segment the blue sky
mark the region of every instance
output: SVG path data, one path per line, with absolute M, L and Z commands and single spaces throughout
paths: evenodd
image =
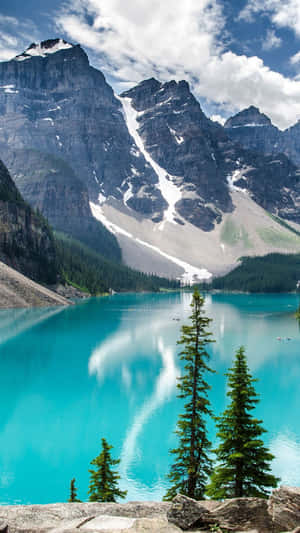
M 59 36 L 75 43 L 79 42 L 88 53 L 91 63 L 102 70 L 117 92 L 153 75 L 163 82 L 173 78 L 188 80 L 207 114 L 224 118 L 239 110 L 252 104 L 260 108 L 281 128 L 288 127 L 300 119 L 300 0 L 186 0 L 182 2 L 175 0 L 89 0 L 42 1 L 34 0 L 2 0 L 0 8 L 0 60 L 8 60 L 24 50 L 31 42 Z

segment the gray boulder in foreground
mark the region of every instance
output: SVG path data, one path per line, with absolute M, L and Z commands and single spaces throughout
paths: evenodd
M 210 531 L 245 533 L 300 533 L 300 488 L 282 487 L 272 492 L 272 496 L 268 500 L 257 498 L 235 498 L 221 501 L 196 501 L 181 495 L 177 495 L 173 502 L 131 502 L 123 504 L 107 503 L 63 503 L 44 505 L 34 505 L 0 506 L 0 533 L 127 533 L 179 533 L 185 530 L 191 530 L 195 533 L 202 533 Z
M 174 524 L 184 530 L 188 530 L 192 527 L 196 527 L 208 529 L 216 523 L 215 519 L 209 511 L 199 502 L 178 493 L 173 500 L 169 510 L 167 512 L 168 521 Z
M 292 529 L 300 527 L 300 488 L 283 486 L 274 490 L 269 500 L 269 511 L 277 531 L 294 530 Z

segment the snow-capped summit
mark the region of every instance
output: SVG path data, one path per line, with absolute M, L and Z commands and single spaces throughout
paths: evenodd
M 52 54 L 62 50 L 63 50 L 75 47 L 71 44 L 62 39 L 58 38 L 56 39 L 51 39 L 43 41 L 37 44 L 33 43 L 21 54 L 16 56 L 14 59 L 18 61 L 22 61 L 36 56 L 42 57 L 46 57 L 48 54 Z

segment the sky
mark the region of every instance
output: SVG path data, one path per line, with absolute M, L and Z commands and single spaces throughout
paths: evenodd
M 207 115 L 220 121 L 253 104 L 270 117 L 273 123 L 282 130 L 300 120 L 300 0 L 85 0 L 0 0 L 0 61 L 8 60 L 24 50 L 30 43 L 52 38 L 61 37 L 72 43 L 81 44 L 88 54 L 91 64 L 102 71 L 117 93 L 151 77 L 164 81 L 185 79 L 190 83 L 191 89 Z

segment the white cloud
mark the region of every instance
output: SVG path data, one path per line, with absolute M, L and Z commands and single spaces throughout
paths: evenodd
M 277 36 L 274 30 L 268 30 L 266 36 L 266 37 L 262 44 L 262 48 L 267 51 L 270 50 L 278 48 L 282 45 L 282 39 Z
M 300 480 L 300 445 L 299 440 L 295 436 L 284 432 L 279 434 L 278 434 L 270 444 L 270 449 L 275 457 L 272 463 L 272 469 L 276 476 L 280 477 L 282 485 L 299 486 Z
M 292 65 L 296 65 L 296 64 L 300 63 L 300 51 L 294 55 L 290 58 L 290 62 Z
M 226 121 L 226 118 L 225 118 L 218 114 L 213 114 L 215 115 L 211 115 L 209 118 L 213 121 L 220 123 L 222 125 L 224 125 Z
M 57 14 L 57 28 L 62 31 L 74 42 L 79 42 L 92 51 L 93 63 L 98 67 L 127 87 L 152 76 L 164 81 L 172 79 L 185 79 L 190 82 L 196 96 L 226 107 L 226 114 L 235 112 L 252 104 L 258 107 L 271 118 L 273 122 L 281 128 L 288 127 L 300 118 L 300 82 L 282 75 L 269 69 L 259 57 L 239 56 L 225 49 L 222 42 L 222 37 L 225 33 L 225 21 L 219 0 L 207 0 L 176 2 L 176 9 L 173 0 L 126 0 L 76 0 L 65 4 L 64 9 Z M 248 16 L 252 14 L 256 3 L 252 0 L 248 5 Z M 263 3 L 276 3 L 275 0 L 263 0 Z
M 0 15 L 0 60 L 2 61 L 9 60 L 19 54 L 35 40 L 39 39 L 38 31 L 34 24 L 29 20 L 20 20 L 15 17 Z
M 296 35 L 300 36 L 300 4 L 299 0 L 249 0 L 245 7 L 238 16 L 240 18 L 252 23 L 254 19 L 253 15 L 258 14 L 263 14 L 269 17 L 276 26 L 282 28 L 284 27 L 289 28 L 294 31 Z

